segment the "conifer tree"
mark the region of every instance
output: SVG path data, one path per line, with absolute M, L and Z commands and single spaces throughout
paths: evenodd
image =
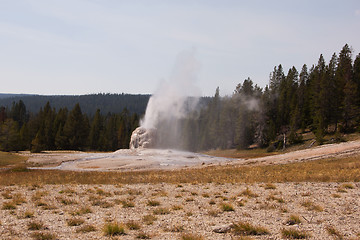
M 355 59 L 353 67 L 353 79 L 355 83 L 357 86 L 357 91 L 360 95 L 360 54 L 358 54 Z M 358 99 L 358 106 L 360 109 L 360 99 Z
M 20 141 L 19 128 L 18 122 L 17 122 L 12 119 L 6 119 L 4 123 L 0 124 L 0 150 L 5 151 L 16 151 L 21 150 L 19 145 Z
M 46 150 L 46 144 L 45 135 L 44 126 L 42 126 L 38 131 L 38 132 L 33 140 L 32 139 L 31 146 L 31 152 L 34 153 L 39 153 L 44 150 Z
M 22 100 L 18 100 L 20 101 L 16 103 L 14 102 L 10 111 L 10 117 L 19 124 L 20 129 L 21 128 L 23 124 L 27 121 L 28 115 L 27 117 L 27 112 L 26 107 L 23 101 Z
M 299 86 L 297 91 L 297 95 L 298 99 L 297 100 L 297 104 L 298 112 L 299 116 L 296 116 L 295 122 L 295 126 L 300 128 L 304 131 L 306 127 L 309 123 L 308 117 L 309 117 L 308 111 L 309 104 L 307 100 L 308 100 L 307 86 L 308 82 L 308 73 L 307 66 L 308 65 L 304 64 L 300 73 L 299 78 Z
M 338 102 L 342 105 L 338 108 L 340 109 L 343 122 L 343 130 L 346 132 L 350 130 L 351 125 L 350 121 L 354 116 L 354 109 L 356 105 L 357 98 L 356 85 L 353 81 L 352 55 L 352 52 L 347 43 L 342 49 L 339 55 L 339 60 L 336 75 L 337 86 L 338 92 L 337 91 Z
M 100 113 L 100 109 L 97 109 L 97 110 L 91 124 L 89 136 L 89 145 L 90 149 L 95 150 L 100 150 L 99 142 L 100 140 L 101 133 L 103 130 L 103 122 L 102 117 Z
M 79 104 L 76 104 L 72 110 L 69 114 L 63 129 L 65 137 L 68 139 L 68 145 L 69 149 L 76 150 L 82 150 L 86 144 L 88 133 L 88 124 L 86 116 L 83 115 Z

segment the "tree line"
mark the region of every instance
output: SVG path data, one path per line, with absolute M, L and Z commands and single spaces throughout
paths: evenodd
M 51 106 L 57 109 L 63 108 L 72 109 L 76 103 L 80 104 L 82 112 L 86 114 L 90 117 L 94 116 L 97 109 L 100 109 L 104 113 L 121 113 L 126 107 L 130 113 L 144 114 L 150 95 L 142 94 L 111 94 L 97 93 L 99 94 L 77 95 L 54 95 L 50 96 L 40 95 L 21 95 L 0 94 L 0 106 L 11 108 L 13 103 L 22 100 L 25 105 L 26 105 L 29 112 L 35 113 L 39 112 L 40 108 L 43 108 L 48 101 Z
M 245 149 L 252 145 L 266 147 L 270 150 L 279 149 L 291 144 L 302 142 L 302 134 L 306 131 L 312 131 L 316 137 L 316 141 L 321 145 L 324 141 L 324 137 L 328 134 L 333 135 L 333 141 L 342 141 L 342 134 L 360 131 L 360 53 L 353 62 L 351 48 L 346 44 L 341 50 L 339 54 L 334 53 L 327 64 L 322 54 L 317 62 L 309 68 L 305 63 L 300 72 L 294 67 L 290 68 L 285 75 L 282 65 L 275 66 L 270 75 L 269 83 L 264 89 L 258 86 L 249 78 L 238 84 L 231 96 L 220 97 L 220 91 L 218 87 L 213 98 L 200 98 L 202 107 L 179 120 L 181 127 L 177 148 L 194 151 L 199 151 L 220 148 L 234 148 Z M 83 113 L 78 102 L 70 112 L 67 107 L 61 107 L 58 111 L 47 102 L 36 114 L 27 110 L 24 101 L 13 102 L 12 107 L 0 106 L 0 150 L 7 151 L 30 150 L 34 152 L 39 152 L 43 150 L 84 150 L 111 151 L 122 148 L 128 148 L 132 131 L 139 125 L 139 113 L 133 113 L 125 108 L 119 113 L 101 114 L 102 108 L 90 113 Z M 142 109 L 141 115 L 144 111 L 149 95 L 133 97 L 135 109 Z M 101 95 L 87 98 L 85 106 L 92 105 L 99 100 L 110 97 L 105 95 Z M 170 132 L 171 125 L 162 123 L 166 133 Z M 110 96 L 113 105 L 117 103 L 118 95 Z M 166 141 L 162 147 L 168 147 Z
M 139 125 L 139 116 L 135 113 L 131 114 L 125 107 L 121 113 L 109 113 L 105 115 L 101 114 L 99 109 L 95 112 L 91 118 L 87 114 L 83 113 L 78 102 L 70 112 L 67 108 L 61 108 L 57 111 L 51 107 L 49 102 L 35 114 L 28 111 L 23 101 L 13 102 L 12 108 L 0 107 L 0 150 L 5 151 L 12 151 L 29 150 L 33 152 L 40 152 L 44 150 L 83 150 L 106 151 L 113 151 L 122 148 L 128 148 L 132 131 Z
M 181 148 L 197 151 L 220 148 L 247 148 L 253 144 L 263 147 L 267 147 L 271 150 L 302 141 L 301 133 L 305 131 L 311 131 L 315 134 L 317 143 L 322 144 L 326 134 L 334 134 L 334 141 L 340 141 L 342 134 L 360 130 L 360 53 L 353 62 L 351 48 L 346 44 L 337 56 L 335 52 L 327 64 L 322 54 L 320 55 L 318 62 L 309 69 L 305 63 L 300 72 L 294 67 L 290 68 L 285 75 L 282 65 L 275 66 L 270 75 L 269 84 L 263 89 L 253 83 L 250 78 L 237 85 L 233 95 L 225 97 L 220 97 L 218 87 L 214 96 L 206 107 L 197 112 L 193 112 L 189 117 L 182 120 L 183 131 Z

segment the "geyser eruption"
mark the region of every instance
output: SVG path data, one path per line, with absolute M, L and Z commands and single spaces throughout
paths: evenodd
M 180 123 L 181 119 L 185 118 L 189 112 L 195 110 L 201 93 L 195 84 L 200 66 L 199 62 L 195 58 L 195 50 L 193 49 L 179 54 L 176 60 L 174 68 L 171 75 L 168 80 L 163 80 L 156 91 L 149 100 L 144 118 L 140 123 L 140 127 L 135 130 L 132 134 L 130 144 L 130 148 L 177 148 L 181 147 L 180 132 L 181 134 Z

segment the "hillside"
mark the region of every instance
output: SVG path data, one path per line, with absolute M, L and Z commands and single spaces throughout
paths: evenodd
M 0 106 L 11 107 L 13 103 L 22 100 L 27 108 L 27 110 L 33 113 L 37 113 L 42 106 L 43 108 L 48 101 L 51 106 L 57 109 L 64 108 L 72 109 L 76 103 L 80 104 L 82 111 L 88 115 L 93 115 L 98 108 L 104 113 L 112 112 L 113 113 L 121 113 L 125 107 L 132 113 L 135 113 L 140 115 L 144 113 L 149 99 L 150 95 L 140 95 L 126 94 L 100 94 L 78 95 L 52 95 L 48 96 L 44 95 L 28 95 L 6 94 L 0 94 Z
M 29 94 L 18 94 L 4 93 L 0 93 L 0 99 L 13 97 L 17 97 L 30 96 Z

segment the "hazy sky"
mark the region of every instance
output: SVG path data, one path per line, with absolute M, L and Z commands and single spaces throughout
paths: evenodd
M 339 52 L 346 42 L 353 47 L 354 56 L 360 52 L 360 0 L 262 0 L 243 1 L 239 0 L 142 0 L 0 0 L 0 93 L 64 94 L 109 93 L 153 93 L 161 80 L 169 77 L 178 54 L 185 50 L 194 48 L 201 67 L 196 84 L 201 88 L 203 95 L 213 95 L 218 85 L 222 94 L 230 94 L 238 83 L 249 77 L 262 88 L 268 83 L 269 75 L 275 65 L 282 64 L 286 71 L 293 65 L 300 71 L 304 62 L 310 66 L 317 62 L 321 52 L 328 62 L 333 52 Z

